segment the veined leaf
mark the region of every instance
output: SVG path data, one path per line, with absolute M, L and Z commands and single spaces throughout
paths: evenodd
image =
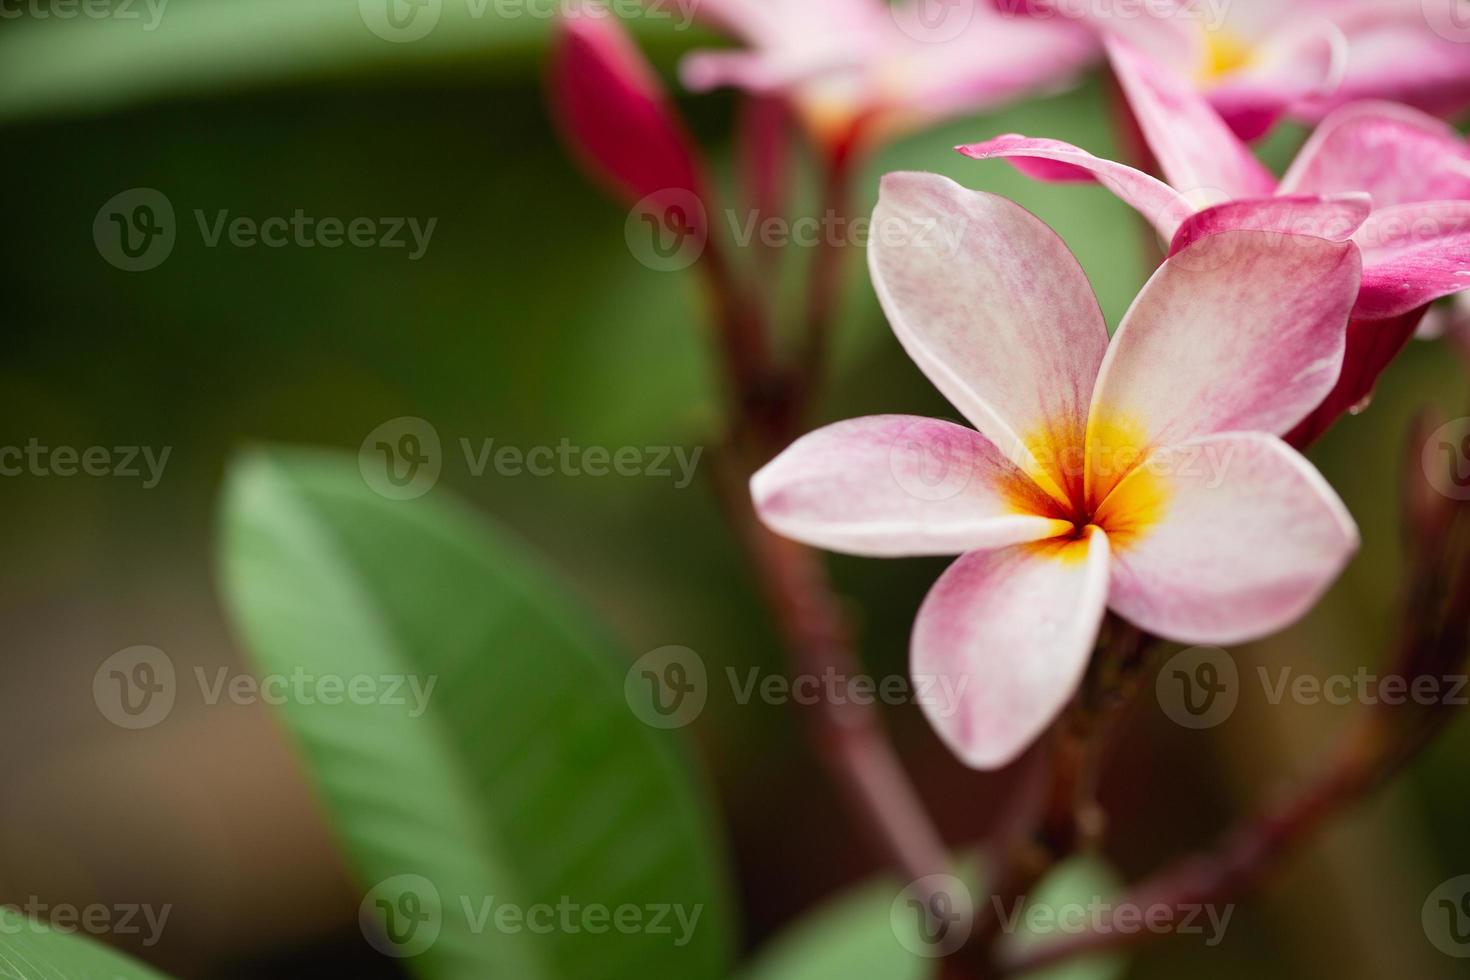
M 644 726 L 624 702 L 624 667 L 558 588 L 521 550 L 462 508 L 434 497 L 393 501 L 370 490 L 356 464 L 325 454 L 256 454 L 241 460 L 231 473 L 224 512 L 223 584 L 230 607 L 261 674 L 334 678 L 382 693 L 395 678 L 397 697 L 289 697 L 281 709 L 366 892 L 361 909 L 365 935 L 383 952 L 401 957 L 417 975 L 438 980 L 724 977 L 728 950 L 723 880 L 704 803 L 669 734 Z
M 0 977 L 4 980 L 164 980 L 165 976 L 116 951 L 85 937 L 59 931 L 53 927 L 23 915 L 17 909 L 0 907 Z

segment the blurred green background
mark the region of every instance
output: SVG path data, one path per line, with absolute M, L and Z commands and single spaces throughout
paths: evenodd
M 163 481 L 23 476 L 0 479 L 6 533 L 0 605 L 7 640 L 0 731 L 11 750 L 0 805 L 0 902 L 170 902 L 175 912 L 161 943 L 146 949 L 125 935 L 108 940 L 181 977 L 395 976 L 357 932 L 358 885 L 270 708 L 182 702 L 164 724 L 136 733 L 114 728 L 92 703 L 92 674 L 109 654 L 137 643 L 161 647 L 182 667 L 242 664 L 215 581 L 218 498 L 232 454 L 261 442 L 357 449 L 371 430 L 398 415 L 429 419 L 446 445 L 444 474 L 433 494 L 460 494 L 536 548 L 632 656 L 672 643 L 695 649 L 710 667 L 781 669 L 781 653 L 705 479 L 477 477 L 453 448 L 461 437 L 515 445 L 704 446 L 717 435 L 719 402 L 693 277 L 644 268 L 623 244 L 624 209 L 600 196 L 569 163 L 548 122 L 539 78 L 549 22 L 500 18 L 452 0 L 425 39 L 391 44 L 367 30 L 355 0 L 170 0 L 152 31 L 140 20 L 15 16 L 0 24 L 0 109 L 5 157 L 0 445 L 172 446 Z M 1388 793 L 1338 825 L 1238 912 L 1220 949 L 1178 938 L 1152 945 L 1131 964 L 1132 977 L 1456 976 L 1466 970 L 1425 941 L 1419 907 L 1438 882 L 1470 870 L 1462 776 L 1470 733 L 1460 724 Z M 687 735 L 712 787 L 738 898 L 739 948 L 749 955 L 817 904 L 876 872 L 880 857 L 853 829 L 805 747 L 794 709 L 715 698 Z M 1210 732 L 1177 729 L 1146 696 L 1132 713 L 1105 777 L 1110 854 L 1129 877 L 1208 839 L 1317 761 L 1352 709 L 1271 704 L 1249 684 L 1233 718 Z M 1324 603 L 1299 627 L 1236 653 L 1243 672 L 1287 662 L 1319 674 L 1376 664 L 1392 632 L 1399 564 L 1397 497 L 1407 420 L 1425 403 L 1463 415 L 1465 370 L 1446 347 L 1416 342 L 1389 374 L 1369 412 L 1343 422 L 1313 455 L 1362 525 L 1364 549 Z M 1135 217 L 1100 188 L 1036 186 L 1002 166 L 961 160 L 949 147 L 1008 131 L 1055 137 L 1116 157 L 1104 87 L 1092 78 L 1075 91 L 911 136 L 873 160 L 858 187 L 865 213 L 883 170 L 926 168 L 1017 199 L 1056 227 L 1081 258 L 1114 325 L 1146 274 Z M 840 329 L 839 372 L 819 422 L 876 411 L 952 415 L 887 333 L 854 249 Z M 404 250 L 205 247 L 193 211 L 236 215 L 437 218 L 427 254 L 410 262 Z M 911 617 L 943 561 L 832 561 L 874 674 L 903 673 Z M 899 748 L 956 846 L 979 839 L 1009 779 L 963 771 L 929 733 L 915 708 L 887 711 Z M 138 186 L 163 191 L 179 216 L 177 247 L 158 269 L 130 274 L 107 264 L 92 243 L 93 218 L 109 197 Z M 733 97 L 678 99 L 714 159 L 728 162 Z M 654 25 L 639 32 L 666 78 L 679 51 L 700 38 Z M 1301 136 L 1285 131 L 1265 151 L 1279 167 Z

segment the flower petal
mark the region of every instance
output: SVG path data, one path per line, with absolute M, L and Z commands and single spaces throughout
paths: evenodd
M 1149 450 L 1224 431 L 1286 432 L 1322 401 L 1337 380 L 1342 363 L 1348 315 L 1357 292 L 1360 272 L 1357 248 L 1351 242 L 1335 243 L 1320 238 L 1247 231 L 1228 231 L 1204 238 L 1166 260 L 1126 313 L 1102 367 L 1091 408 L 1088 437 L 1089 496 L 1098 500 L 1127 469 L 1119 465 L 1098 468 L 1093 458 L 1140 459 Z
M 1404 203 L 1470 198 L 1470 151 L 1460 134 L 1434 118 L 1404 106 L 1380 102 L 1366 102 L 1347 106 L 1331 114 L 1313 133 L 1282 180 L 1281 193 L 1326 194 L 1359 190 L 1371 194 L 1376 208 Z
M 1074 541 L 1063 547 L 1045 543 L 967 554 L 951 565 L 931 589 L 916 618 L 911 649 L 911 672 L 923 689 L 944 692 L 942 697 L 924 702 L 925 713 L 944 742 L 971 768 L 996 769 L 1012 761 L 1043 732 L 1074 693 L 1090 659 L 1107 600 L 1109 552 L 1107 536 L 1094 528 L 1086 542 Z
M 1363 99 L 1379 98 L 1404 103 L 1435 114 L 1454 116 L 1470 104 L 1470 27 L 1466 21 L 1462 0 L 1378 0 L 1331 13 L 1346 37 L 1349 51 L 1345 73 L 1339 85 L 1329 95 L 1294 106 L 1293 115 L 1314 123 L 1339 106 Z
M 1367 194 L 1343 194 L 1329 197 L 1302 195 L 1228 202 L 1197 213 L 1183 223 L 1174 237 L 1170 249 L 1170 255 L 1176 254 L 1196 241 L 1224 231 L 1239 230 L 1258 231 L 1319 237 L 1332 241 L 1345 241 L 1352 237 L 1368 217 L 1372 209 L 1372 200 Z
M 890 106 L 932 118 L 999 105 L 1039 89 L 1057 89 L 1072 81 L 1074 76 L 1096 60 L 1099 45 L 1090 30 L 1062 20 L 1042 21 L 1005 17 L 981 3 L 967 6 L 951 5 L 948 18 L 968 17 L 962 30 L 952 31 L 943 16 L 932 29 L 932 0 L 907 0 L 893 7 L 893 18 L 900 29 L 894 32 L 889 56 L 892 67 L 887 70 L 883 86 Z
M 1225 200 L 1246 197 L 1269 197 L 1275 190 L 1276 180 L 1235 135 L 1194 86 L 1193 82 L 1147 58 L 1129 45 L 1115 40 L 1107 43 L 1110 60 L 1137 121 L 1170 186 L 1192 198 L 1210 196 Z
M 1278 438 L 1260 433 L 1224 433 L 1161 450 L 1117 487 L 1113 494 L 1126 498 L 1140 494 L 1160 502 L 1161 518 L 1114 547 L 1109 607 L 1141 628 L 1177 642 L 1229 644 L 1259 638 L 1292 623 L 1310 608 L 1334 580 L 1359 544 L 1358 532 L 1350 516 L 1327 482 L 1307 461 Z M 1111 501 L 1105 502 L 1098 517 L 1105 520 Z
M 1123 164 L 1101 158 L 1079 148 L 1060 141 L 1009 134 L 984 142 L 959 146 L 957 152 L 977 160 L 1004 158 L 1021 172 L 1034 179 L 1051 182 L 1096 181 L 1146 218 L 1166 240 L 1173 238 L 1181 222 L 1195 211 L 1194 206 L 1174 189 L 1148 174 Z
M 1397 317 L 1438 298 L 1465 290 L 1470 284 L 1470 201 L 1437 201 L 1376 209 L 1354 237 L 1363 252 L 1363 283 L 1354 315 L 1366 319 L 1382 319 Z
M 799 439 L 752 477 L 751 494 L 762 522 L 784 536 L 832 551 L 880 557 L 948 555 L 1042 539 L 1068 531 L 1070 523 L 1035 515 L 1048 502 L 1043 492 L 975 430 L 941 420 L 889 414 L 849 420 L 824 427 Z
M 940 391 L 1005 454 L 1057 496 L 1069 483 L 1057 466 L 1056 453 L 1081 444 L 1090 392 L 1108 343 L 1106 327 L 1096 299 L 1076 259 L 1052 230 L 1020 206 L 997 196 L 970 191 L 939 175 L 899 172 L 883 177 L 868 258 L 875 289 L 899 342 Z

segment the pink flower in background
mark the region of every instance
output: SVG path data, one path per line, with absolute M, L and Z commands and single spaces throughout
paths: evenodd
M 1470 150 L 1461 136 L 1440 121 L 1404 106 L 1374 102 L 1346 105 L 1323 121 L 1279 183 L 1200 96 L 1154 62 L 1122 44 L 1112 43 L 1114 67 L 1146 140 L 1167 182 L 1059 141 L 1010 135 L 957 149 L 975 159 L 1004 158 L 1038 180 L 1096 180 L 1146 217 L 1176 252 L 1202 237 L 1231 228 L 1286 231 L 1337 238 L 1350 233 L 1362 250 L 1364 267 L 1342 382 L 1292 441 L 1304 444 L 1369 395 L 1378 376 L 1411 335 L 1427 303 L 1470 286 Z M 1336 203 L 1336 211 L 1313 203 L 1325 198 Z
M 1098 3 L 1093 0 L 993 0 L 1000 9 L 1037 18 L 1086 21 L 1105 37 L 1123 40 L 1200 90 L 1240 136 L 1250 139 L 1263 134 L 1285 113 L 1313 123 L 1341 104 L 1367 98 L 1389 99 L 1448 116 L 1470 107 L 1470 15 L 1453 0 L 1152 0 L 1143 4 Z
M 1060 87 L 1096 55 L 1096 43 L 1088 31 L 1068 22 L 1046 23 L 1004 18 L 980 0 L 902 0 L 891 6 L 884 0 L 704 0 L 697 11 L 707 23 L 741 41 L 742 49 L 695 52 L 686 58 L 681 73 L 686 85 L 698 91 L 725 85 L 786 98 L 821 142 L 838 145 L 920 125 L 949 115 L 994 107 L 1038 90 Z
M 1111 342 L 1095 298 L 1076 260 L 1052 231 L 1019 206 L 933 175 L 905 173 L 883 179 L 869 255 L 876 290 L 900 343 L 941 392 L 976 428 L 911 416 L 868 417 L 837 423 L 802 437 L 754 476 L 750 487 L 761 519 L 777 533 L 821 548 L 872 556 L 963 555 L 939 578 L 916 617 L 910 665 L 916 677 L 941 677 L 960 698 L 954 710 L 925 706 L 942 738 L 972 767 L 1004 766 L 1028 746 L 1065 705 L 1083 677 L 1106 607 L 1161 637 L 1189 643 L 1232 643 L 1271 633 L 1301 616 L 1335 578 L 1358 543 L 1356 528 L 1340 502 L 1313 467 L 1278 438 L 1320 402 L 1339 376 L 1347 318 L 1359 285 L 1359 251 L 1350 243 L 1303 237 L 1287 250 L 1269 233 L 1239 229 L 1204 238 L 1165 262 L 1137 299 Z

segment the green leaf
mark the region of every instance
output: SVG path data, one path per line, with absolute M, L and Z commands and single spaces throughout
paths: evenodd
M 1010 938 L 1016 948 L 1031 948 L 1043 942 L 1063 938 L 1053 924 L 1068 921 L 1077 911 L 1110 901 L 1122 890 L 1120 881 L 1108 865 L 1097 857 L 1079 856 L 1059 865 L 1044 879 L 1026 904 L 1020 927 Z M 1081 958 L 1054 967 L 1025 974 L 1027 980 L 1113 980 L 1123 974 L 1127 960 L 1122 954 L 1111 953 Z
M 745 974 L 743 980 L 920 980 L 933 975 L 934 961 L 912 951 L 923 948 L 914 919 L 894 909 L 906 893 L 894 879 L 883 878 L 825 904 L 772 943 Z M 1093 904 L 1107 900 L 1119 890 L 1118 880 L 1100 860 L 1079 857 L 1058 867 L 1019 910 L 1004 910 L 1018 930 L 1004 941 L 1023 949 L 1048 937 L 1030 932 L 1031 923 L 1053 921 L 1061 906 Z M 1027 980 L 1113 980 L 1122 975 L 1126 961 L 1117 954 L 1086 958 L 1027 975 Z M 973 891 L 976 902 L 989 901 L 982 891 Z M 964 872 L 966 881 L 977 876 Z
M 822 906 L 774 941 L 744 976 L 744 980 L 920 980 L 931 975 L 934 962 L 907 950 L 891 926 L 891 906 L 902 888 L 895 880 L 886 878 L 857 889 Z
M 164 976 L 128 957 L 88 938 L 62 932 L 44 923 L 29 918 L 13 908 L 0 907 L 0 977 L 4 980 L 163 980 Z
M 230 474 L 224 511 L 222 579 L 228 603 L 261 674 L 351 678 L 406 678 L 429 696 L 404 705 L 362 696 L 334 706 L 306 697 L 288 697 L 281 709 L 359 877 L 369 889 L 362 906 L 364 933 L 381 951 L 400 956 L 418 976 L 451 980 L 727 976 L 728 942 L 723 878 L 706 807 L 670 734 L 640 723 L 623 698 L 624 666 L 557 585 L 501 533 L 439 495 L 394 501 L 371 492 L 354 462 L 329 454 L 257 453 L 240 460 Z

